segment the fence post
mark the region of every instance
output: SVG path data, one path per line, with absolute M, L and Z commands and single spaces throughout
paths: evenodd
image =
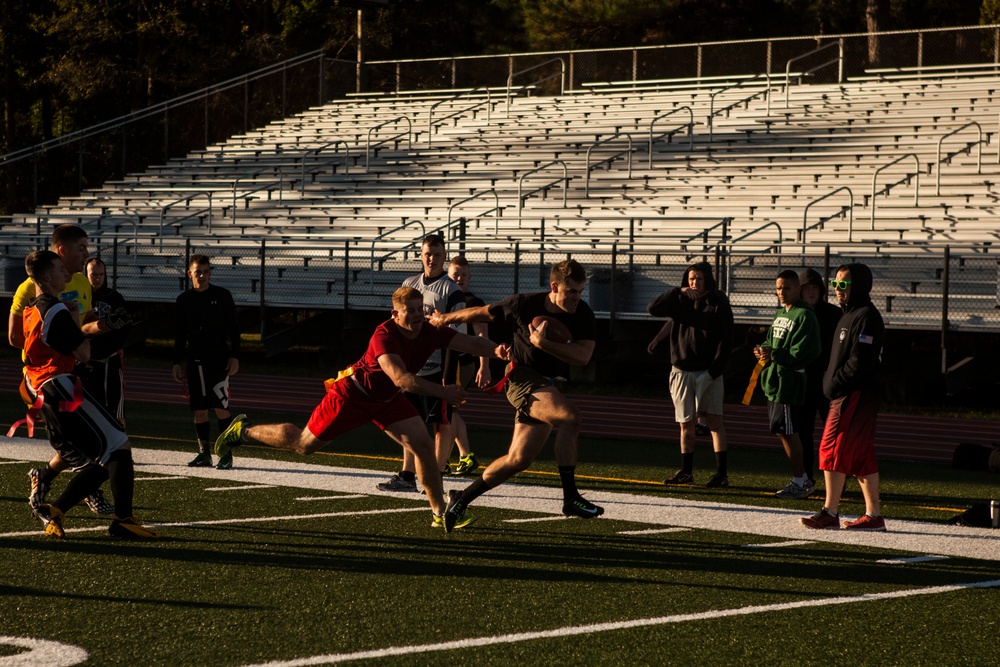
M 326 100 L 326 92 L 325 88 L 326 82 L 326 61 L 325 54 L 320 54 L 319 61 L 319 72 L 318 93 L 319 95 L 318 104 L 323 105 Z
M 117 290 L 118 260 L 118 239 L 117 232 L 113 238 L 112 263 L 112 275 L 111 288 Z
M 520 293 L 519 286 L 520 260 L 520 243 L 515 241 L 514 248 L 514 281 L 513 290 L 515 294 Z
M 191 251 L 191 242 L 190 237 L 185 239 L 185 260 L 183 270 L 183 287 L 182 292 L 189 288 L 188 281 L 188 277 L 187 273 L 190 265 Z
M 941 370 L 942 374 L 946 374 L 948 369 L 947 354 L 947 332 L 949 327 L 948 316 L 948 312 L 950 283 L 950 246 L 945 246 L 944 250 L 942 280 L 942 309 L 941 332 Z
M 917 68 L 922 67 L 923 45 L 923 33 L 919 32 L 917 38 Z
M 824 250 L 823 280 L 825 286 L 829 280 L 830 270 L 830 245 L 826 243 Z
M 343 310 L 345 318 L 349 310 L 349 281 L 350 275 L 349 252 L 349 241 L 345 240 L 344 243 L 344 262 L 343 281 L 344 285 L 343 292 Z
M 465 244 L 467 232 L 467 220 L 464 216 L 459 219 L 459 249 L 461 254 L 464 254 L 466 249 L 466 244 Z
M 570 90 L 574 89 L 574 69 L 575 61 L 573 52 L 570 52 L 569 57 L 569 88 Z
M 265 286 L 266 247 L 266 239 L 261 239 L 259 254 L 260 263 L 259 294 L 260 322 L 260 332 L 262 344 L 266 334 L 266 309 Z
M 609 291 L 609 327 L 612 339 L 614 339 L 614 331 L 616 316 L 616 287 L 617 257 L 617 251 L 618 241 L 613 241 L 611 251 L 611 273 Z
M 637 49 L 633 48 L 632 53 L 632 81 L 634 82 L 638 80 L 638 53 Z

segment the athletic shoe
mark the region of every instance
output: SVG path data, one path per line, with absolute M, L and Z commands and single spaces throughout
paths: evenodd
M 442 478 L 445 477 L 449 476 L 452 474 L 452 470 L 450 466 L 451 465 L 445 464 L 442 470 L 441 471 Z
M 781 499 L 807 499 L 813 490 L 812 485 L 807 482 L 805 486 L 799 485 L 793 479 L 785 487 L 774 494 L 775 497 Z
M 213 467 L 212 458 L 210 453 L 204 452 L 198 454 L 195 459 L 194 459 L 188 463 L 188 467 Z
M 231 451 L 223 455 L 219 460 L 216 466 L 217 469 L 222 470 L 228 470 L 232 469 L 233 465 L 233 457 Z
M 457 475 L 462 475 L 469 474 L 478 469 L 479 465 L 474 453 L 471 452 L 467 455 L 461 456 L 459 460 L 459 464 L 453 469 L 452 474 Z
M 161 534 L 143 526 L 141 522 L 133 517 L 122 519 L 115 517 L 109 525 L 108 532 L 111 537 L 129 539 L 159 539 Z
M 220 434 L 215 443 L 215 454 L 221 457 L 225 457 L 231 450 L 244 444 L 243 430 L 251 425 L 250 424 L 245 414 L 240 414 L 235 417 L 227 429 Z
M 886 531 L 885 521 L 882 515 L 875 517 L 865 514 L 854 521 L 845 521 L 843 525 L 843 529 L 861 532 L 877 532 Z
M 88 496 L 84 499 L 84 503 L 94 514 L 103 515 L 109 515 L 114 514 L 114 506 L 108 500 L 99 488 L 94 493 Z
M 464 495 L 463 491 L 453 489 L 448 492 L 448 501 L 446 510 L 443 517 L 445 530 L 449 533 L 460 524 L 468 525 L 471 521 L 466 520 L 466 513 L 467 505 L 464 500 Z
M 398 474 L 393 476 L 388 482 L 378 483 L 377 488 L 383 491 L 406 492 L 416 492 L 417 488 L 416 481 L 407 481 L 403 479 Z
M 477 520 L 476 516 L 467 511 L 454 523 L 453 529 L 459 529 L 472 524 Z M 433 515 L 432 528 L 445 528 L 446 526 L 444 516 Z
M 64 530 L 62 524 L 65 514 L 58 508 L 49 504 L 42 504 L 33 511 L 35 517 L 40 520 L 44 528 L 46 535 L 55 538 L 64 538 Z
M 589 502 L 580 495 L 573 499 L 564 500 L 562 511 L 565 516 L 574 516 L 582 518 L 593 518 L 603 515 L 604 509 Z
M 45 503 L 45 499 L 49 489 L 49 484 L 41 480 L 42 471 L 43 472 L 41 468 L 32 468 L 28 473 L 30 482 L 29 505 L 34 511 Z
M 825 507 L 811 517 L 801 517 L 801 523 L 806 527 L 812 529 L 826 529 L 839 530 L 840 526 L 839 521 L 839 515 L 831 514 Z
M 692 473 L 681 470 L 676 472 L 674 476 L 663 481 L 665 485 L 689 485 L 694 483 L 694 478 Z
M 728 475 L 723 473 L 715 473 L 706 484 L 706 488 L 727 488 L 729 485 Z

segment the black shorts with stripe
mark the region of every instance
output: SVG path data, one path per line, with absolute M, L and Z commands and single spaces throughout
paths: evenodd
M 112 415 L 82 387 L 82 403 L 70 411 L 66 404 L 73 401 L 79 379 L 71 375 L 62 375 L 47 381 L 42 388 L 44 399 L 42 410 L 51 445 L 74 470 L 92 463 L 105 464 L 112 453 L 128 444 L 128 438 L 121 423 Z
M 223 409 L 227 411 L 229 404 L 229 379 L 227 366 L 228 359 L 219 361 L 213 360 L 192 360 L 187 363 L 187 377 L 189 396 L 189 402 L 191 410 Z

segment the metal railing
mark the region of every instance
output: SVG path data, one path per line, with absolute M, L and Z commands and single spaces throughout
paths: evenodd
M 714 116 L 730 110 L 742 104 L 748 103 L 757 97 L 763 92 L 767 99 L 767 113 L 770 114 L 770 104 L 771 76 L 769 71 L 767 72 L 759 73 L 748 79 L 745 79 L 715 91 L 710 94 L 710 108 L 708 117 L 709 135 L 709 139 L 710 145 L 714 138 Z M 766 78 L 766 88 L 762 91 L 758 91 L 743 99 L 737 101 L 717 111 L 714 108 L 715 99 L 717 95 L 730 90 L 741 87 L 745 84 L 757 80 L 762 76 Z
M 494 213 L 495 228 L 494 233 L 499 234 L 499 218 L 502 211 L 499 204 L 499 198 L 495 190 L 491 189 L 478 192 L 471 196 L 450 205 L 447 214 L 446 230 L 450 237 L 451 232 L 452 214 L 455 208 L 460 205 L 487 195 L 492 195 L 494 199 L 494 207 L 478 214 L 471 219 L 474 220 L 488 213 Z
M 556 184 L 562 182 L 563 184 L 563 208 L 567 207 L 567 194 L 569 183 L 571 179 L 568 175 L 568 169 L 566 163 L 561 160 L 554 160 L 522 174 L 518 179 L 517 210 L 518 225 L 520 228 L 521 220 L 521 214 L 524 201 L 532 195 L 543 190 L 547 190 Z M 562 178 L 554 180 L 531 191 L 526 194 L 522 194 L 523 183 L 529 176 L 542 171 L 554 165 L 561 165 L 563 173 Z
M 468 91 L 464 91 L 444 100 L 441 100 L 432 105 L 428 110 L 428 125 L 427 123 L 428 137 L 427 142 L 429 147 L 432 143 L 433 129 L 433 113 L 435 108 L 447 102 L 451 102 L 459 98 L 473 95 L 475 92 L 483 90 L 486 92 L 486 100 L 485 100 L 487 116 L 486 122 L 487 126 L 491 123 L 491 113 L 492 107 L 491 90 L 488 86 L 484 86 Z M 448 115 L 438 119 L 439 123 L 473 110 L 483 105 L 484 101 L 481 100 L 469 106 L 455 111 Z
M 374 145 L 375 149 L 384 144 L 397 139 L 405 135 L 408 140 L 408 148 L 412 149 L 412 122 L 408 116 L 399 116 L 386 121 L 369 129 L 366 136 L 365 172 L 368 173 L 370 166 L 370 159 L 372 146 L 371 139 L 373 132 L 386 126 L 402 120 L 407 122 L 407 131 L 385 138 Z
M 560 79 L 560 94 L 564 94 L 565 90 L 566 76 L 566 62 L 561 58 L 553 58 L 541 63 L 509 74 L 507 80 L 505 98 L 505 115 L 509 117 L 511 95 L 512 91 L 513 79 L 517 76 L 541 68 L 556 62 L 560 62 L 560 70 L 559 74 L 550 75 L 521 86 L 520 88 L 524 90 L 531 86 L 536 86 L 559 77 Z
M 617 132 L 609 138 L 595 142 L 587 149 L 586 158 L 585 183 L 585 197 L 590 197 L 589 192 L 590 174 L 592 169 L 606 162 L 610 164 L 615 159 L 623 154 L 627 153 L 628 177 L 631 178 L 632 174 L 632 163 L 633 143 L 631 135 L 626 133 Z M 626 138 L 628 143 L 628 150 L 619 152 L 591 165 L 591 153 L 594 148 L 617 139 L 621 137 Z
M 892 166 L 908 158 L 913 158 L 915 162 L 916 168 L 913 174 L 907 172 L 906 176 L 897 183 L 908 180 L 911 175 L 914 177 L 914 199 L 913 203 L 914 207 L 919 206 L 919 182 L 920 170 L 919 159 L 917 155 L 913 153 L 907 153 L 876 169 L 872 177 L 872 185 L 870 207 L 870 231 L 874 231 L 875 227 L 876 211 L 876 180 L 879 173 Z M 892 186 L 891 185 L 886 187 L 886 194 Z
M 841 186 L 809 202 L 804 209 L 803 216 L 802 237 L 801 239 L 803 255 L 806 251 L 807 218 L 809 209 L 814 205 L 840 192 L 845 191 L 849 194 L 850 202 L 847 211 L 849 213 L 848 236 L 848 242 L 852 242 L 853 226 L 854 194 L 850 187 L 846 186 Z M 843 206 L 839 212 L 821 220 L 816 226 L 822 226 L 826 221 L 838 216 L 844 215 L 844 210 Z
M 790 59 L 786 62 L 785 73 L 785 107 L 788 108 L 789 102 L 791 67 L 792 63 L 833 47 L 838 47 L 838 56 L 830 60 L 820 64 L 802 73 L 799 78 L 810 75 L 819 70 L 834 63 L 838 63 L 838 74 L 837 83 L 843 82 L 844 52 L 844 43 L 842 38 L 836 41 L 817 48 L 809 52 Z
M 401 225 L 380 234 L 371 240 L 370 253 L 370 271 L 373 275 L 375 271 L 375 249 L 376 243 L 388 237 L 389 235 L 407 228 L 413 225 L 419 225 L 421 231 L 419 237 L 414 241 L 410 242 L 401 248 L 398 248 L 379 258 L 380 264 L 389 258 L 397 254 L 410 251 L 414 246 L 419 244 L 426 235 L 426 228 L 422 220 L 413 219 L 405 222 Z M 372 290 L 374 290 L 374 283 L 369 279 L 369 284 Z
M 260 192 L 264 191 L 268 192 L 268 199 L 270 199 L 270 194 L 276 188 L 279 194 L 278 199 L 279 203 L 283 201 L 284 183 L 285 179 L 283 174 L 277 173 L 278 179 L 261 184 L 257 187 L 237 195 L 239 188 L 239 183 L 247 179 L 254 179 L 272 170 L 264 169 L 247 176 L 239 177 L 233 182 L 232 191 L 232 205 L 231 220 L 236 223 L 238 215 L 238 207 L 237 203 L 240 199 L 244 202 L 245 206 L 249 206 L 249 201 L 252 196 Z M 209 231 L 211 231 L 211 219 L 210 224 Z
M 344 140 L 335 140 L 328 143 L 305 152 L 301 158 L 300 193 L 304 195 L 307 169 L 307 158 L 312 155 L 318 157 L 322 151 L 331 146 L 336 146 L 342 144 L 345 148 L 345 153 L 343 158 L 344 168 L 344 174 L 347 174 L 349 170 L 349 146 Z M 336 158 L 319 163 L 311 165 L 314 171 L 310 172 L 314 175 L 322 168 L 330 165 L 337 164 L 340 160 Z
M 942 145 L 945 139 L 962 131 L 970 127 L 975 126 L 978 133 L 978 139 L 975 144 L 979 149 L 977 153 L 977 174 L 982 174 L 982 151 L 983 135 L 981 126 L 978 122 L 972 121 L 956 129 L 951 131 L 939 138 L 936 151 L 936 160 L 937 160 L 935 196 L 940 196 L 940 188 L 942 165 L 941 150 L 942 152 Z M 967 149 L 971 151 L 971 146 L 967 144 Z
M 648 168 L 651 169 L 653 160 L 653 148 L 654 142 L 653 129 L 656 122 L 673 114 L 683 110 L 687 110 L 689 115 L 689 121 L 685 124 L 681 124 L 670 130 L 659 135 L 656 139 L 661 139 L 667 136 L 672 136 L 676 130 L 686 126 L 688 129 L 688 150 L 693 150 L 693 133 L 694 121 L 692 108 L 688 105 L 684 105 L 659 115 L 652 119 L 649 126 L 648 149 Z M 1000 124 L 1000 118 L 997 123 Z
M 776 273 L 781 271 L 781 251 L 783 235 L 780 224 L 774 221 L 770 221 L 730 241 L 726 244 L 727 248 L 726 255 L 726 288 L 727 294 L 731 293 L 734 283 L 732 270 L 733 266 L 733 248 L 739 243 L 771 227 L 776 227 L 778 230 L 778 240 L 766 246 L 764 250 L 758 254 L 768 254 L 775 249 L 778 260 Z
M 161 248 L 163 239 L 163 228 L 167 211 L 174 206 L 183 203 L 188 205 L 191 201 L 200 197 L 207 197 L 208 202 L 208 206 L 204 209 L 199 210 L 180 218 L 174 219 L 171 224 L 176 224 L 195 217 L 207 212 L 209 225 L 209 231 L 211 231 L 212 219 L 212 205 L 213 193 L 209 191 L 195 193 L 172 202 L 165 205 L 161 208 L 159 216 L 159 230 L 158 235 Z

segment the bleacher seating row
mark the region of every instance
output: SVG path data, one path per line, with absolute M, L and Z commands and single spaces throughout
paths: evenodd
M 598 270 L 590 288 L 597 311 L 644 318 L 644 303 L 679 277 L 685 264 L 720 248 L 737 317 L 749 321 L 770 319 L 774 271 L 862 256 L 875 268 L 877 292 L 891 326 L 940 327 L 943 246 L 950 245 L 956 276 L 948 282 L 953 328 L 997 329 L 997 264 L 989 253 L 1000 234 L 997 215 L 1000 168 L 996 137 L 1000 73 L 986 66 L 953 72 L 876 72 L 841 83 L 793 86 L 768 89 L 761 79 L 603 83 L 549 97 L 519 96 L 509 100 L 477 90 L 461 97 L 447 91 L 356 97 L 335 101 L 20 216 L 0 230 L 10 267 L 37 231 L 65 221 L 87 225 L 103 254 L 118 246 L 116 276 L 136 300 L 172 300 L 181 284 L 183 256 L 191 250 L 234 258 L 217 278 L 246 305 L 259 303 L 262 276 L 270 305 L 383 308 L 387 298 L 380 287 L 419 270 L 413 244 L 426 232 L 444 230 L 455 249 L 461 224 L 470 260 L 483 268 L 475 290 L 488 296 L 510 292 L 515 243 L 526 275 L 522 290 L 536 283 L 535 263 L 573 255 Z

